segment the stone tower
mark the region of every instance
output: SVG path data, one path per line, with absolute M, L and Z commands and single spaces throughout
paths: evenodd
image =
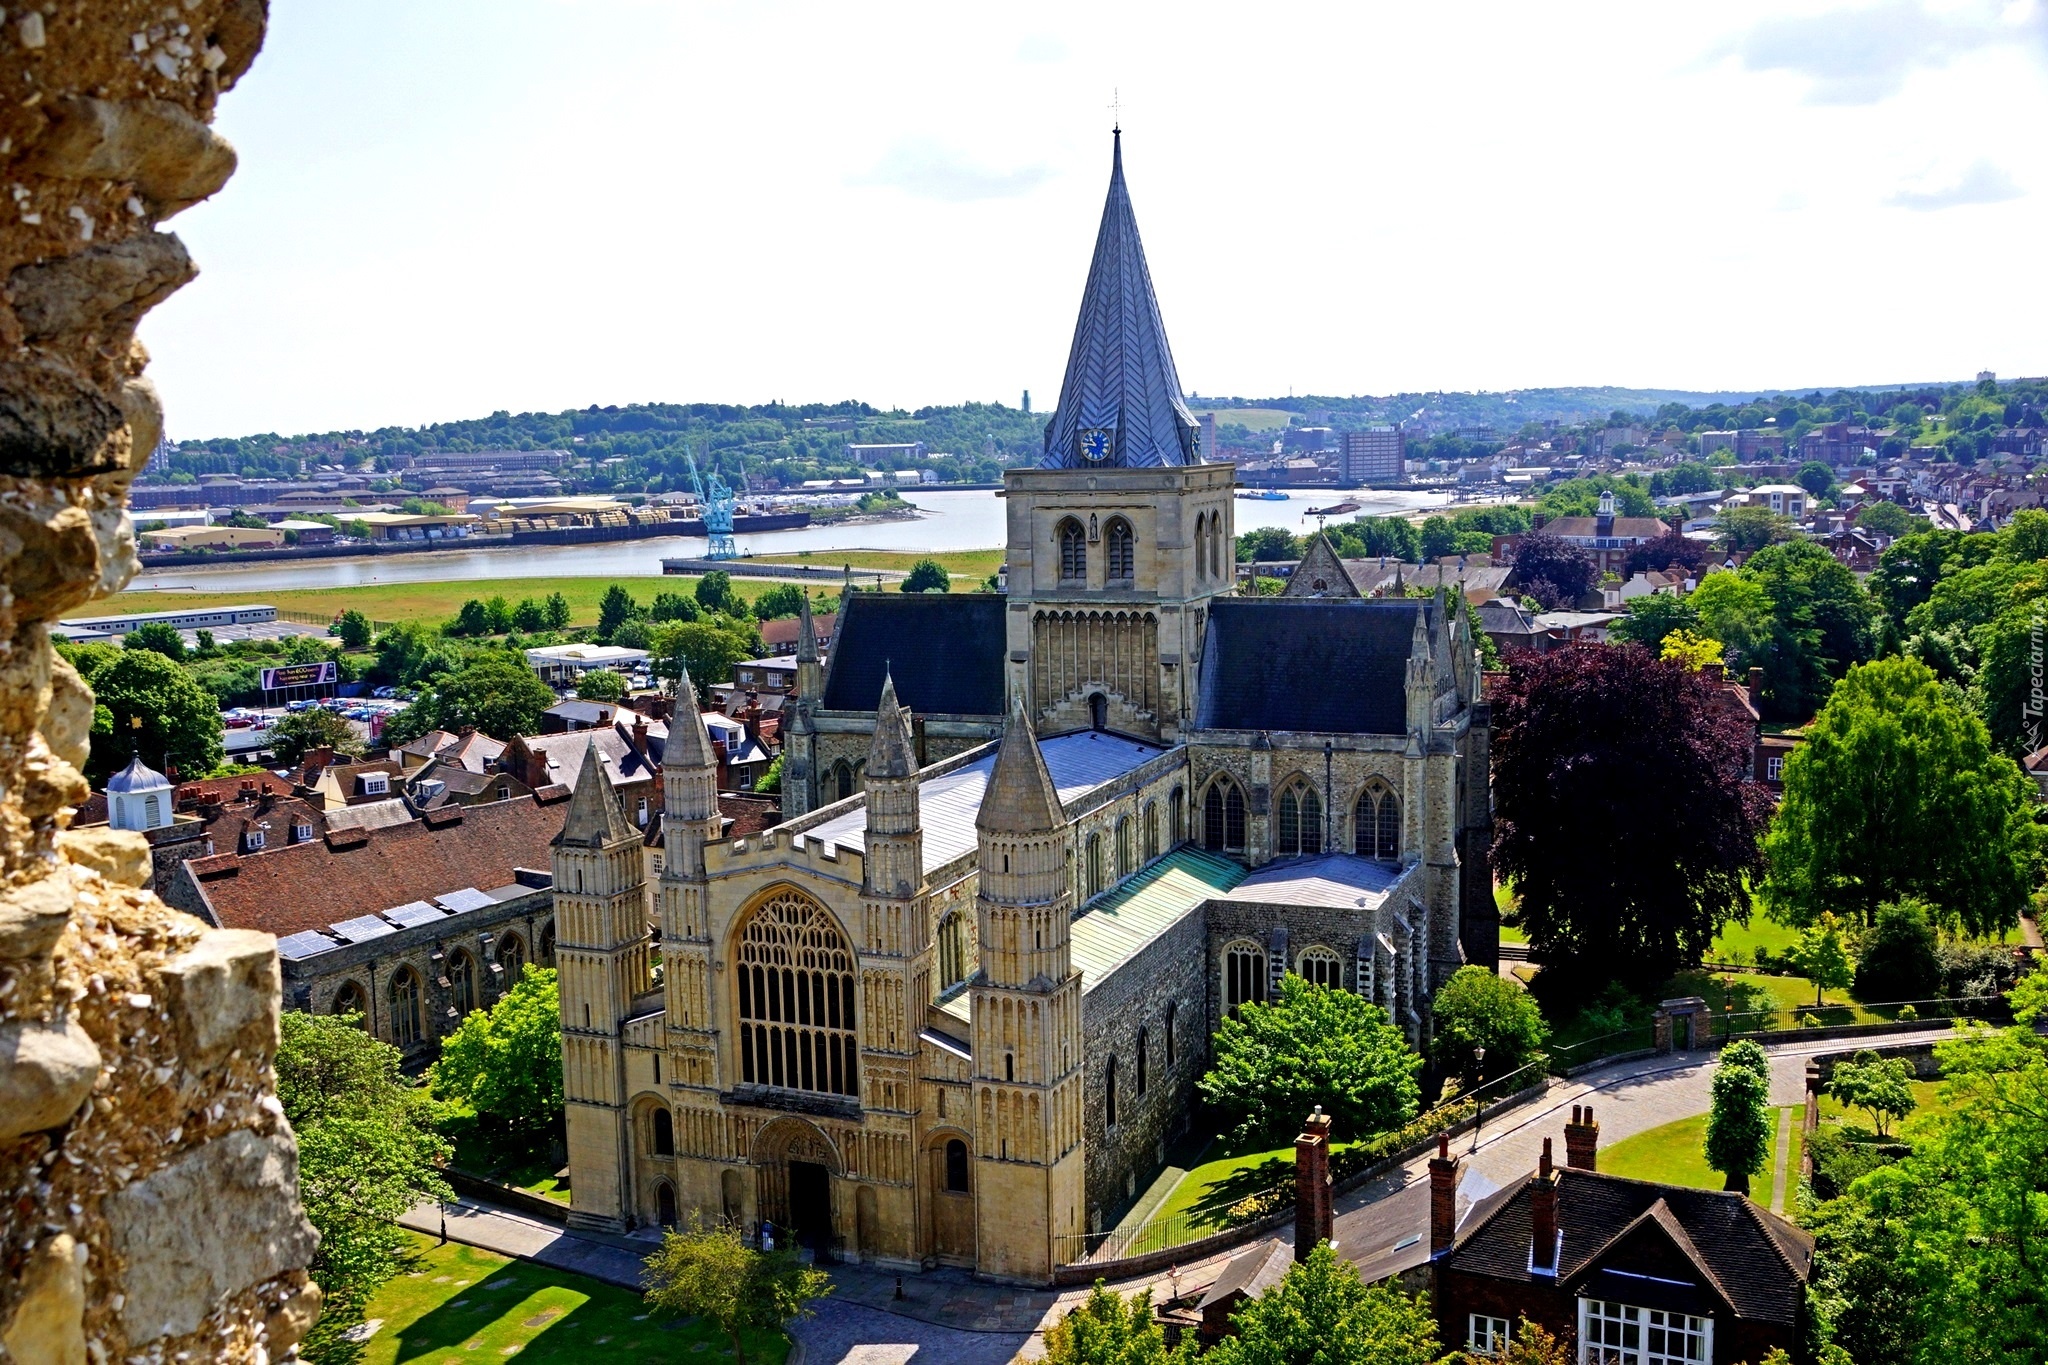
M 641 835 L 620 810 L 594 742 L 587 750 L 552 856 L 568 1146 L 577 1172 L 569 1221 L 576 1227 L 621 1230 L 626 1216 L 628 1153 L 621 1030 L 638 1003 L 652 1004 L 651 937 L 647 920 Z
M 670 1085 L 683 1105 L 683 1091 L 694 1091 L 707 1105 L 717 1089 L 716 1032 L 711 1013 L 712 952 L 704 850 L 721 832 L 716 786 L 717 757 L 696 702 L 693 687 L 686 670 L 679 682 L 677 711 L 670 723 L 662 765 L 664 792 L 662 869 L 657 904 L 662 934 Z M 686 1141 L 695 1128 L 687 1114 L 679 1114 L 679 1137 Z
M 809 597 L 807 588 L 800 605 L 796 681 L 782 763 L 781 808 L 786 819 L 806 813 L 818 804 L 816 753 L 816 725 L 812 713 L 823 697 L 823 674 Z
M 906 1115 L 917 1108 L 915 1065 L 924 1004 L 931 998 L 931 934 L 924 906 L 923 837 L 918 790 L 918 772 L 909 713 L 899 705 L 892 678 L 885 678 L 867 761 L 860 954 L 862 967 L 862 1097 L 864 1108 Z
M 1185 406 L 1124 180 L 1118 136 L 1106 203 L 1057 409 L 1047 424 L 1043 459 L 1036 468 L 1007 470 L 1009 642 L 1013 689 L 1024 695 L 1035 727 L 1051 731 L 1104 728 L 1171 744 L 1193 714 L 1195 680 L 1209 598 L 1234 590 L 1233 466 L 1206 462 L 1197 424 Z
M 988 788 L 976 820 L 980 866 L 977 905 L 981 967 L 972 984 L 972 1036 L 978 1263 L 982 1273 L 1037 1282 L 1049 1280 L 1065 1237 L 1085 1232 L 1082 1088 L 1081 981 L 1070 960 L 1070 841 L 1061 805 L 1020 698 L 1013 702 Z

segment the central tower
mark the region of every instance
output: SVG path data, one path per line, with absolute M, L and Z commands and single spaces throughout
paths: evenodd
M 1012 689 L 1042 733 L 1102 727 L 1161 743 L 1173 743 L 1194 713 L 1197 668 L 1210 598 L 1234 590 L 1233 465 L 1207 461 L 1198 426 L 1185 405 L 1124 180 L 1119 132 L 1114 135 L 1112 176 L 1057 408 L 1046 427 L 1044 454 L 1038 466 L 1008 470 L 1007 631 Z

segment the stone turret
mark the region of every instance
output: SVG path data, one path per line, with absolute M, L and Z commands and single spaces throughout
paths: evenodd
M 622 1025 L 653 988 L 641 834 L 622 813 L 594 741 L 587 749 L 552 856 L 568 1146 L 577 1172 L 569 1218 L 573 1226 L 617 1230 L 624 1228 L 629 1190 L 624 1080 L 619 1063 Z
M 866 765 L 866 834 L 864 860 L 865 891 L 870 896 L 908 898 L 922 888 L 922 836 L 918 795 L 918 772 L 909 712 L 899 705 L 892 678 L 886 674 Z
M 1084 1231 L 1081 980 L 1070 961 L 1070 835 L 1049 773 L 1019 699 L 1013 703 L 977 822 L 980 868 L 977 902 L 980 956 L 971 1002 L 979 1269 L 985 1274 L 1047 1282 L 1069 1240 Z
M 803 814 L 819 805 L 817 792 L 816 725 L 813 713 L 823 700 L 823 674 L 810 601 L 806 590 L 800 606 L 794 695 L 786 703 L 782 767 L 781 806 L 785 819 Z

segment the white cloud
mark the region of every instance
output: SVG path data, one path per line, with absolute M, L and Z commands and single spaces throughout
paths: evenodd
M 1923 188 L 1903 188 L 1886 200 L 1890 206 L 1924 212 L 1964 206 L 2000 203 L 2020 198 L 2024 192 L 2006 171 L 1986 159 L 1978 159 L 1953 181 Z
M 1974 7 L 1938 11 L 1915 0 L 1881 0 L 1877 4 L 1807 15 L 1775 17 L 1759 22 L 1718 50 L 1754 72 L 1785 71 L 1808 78 L 1808 102 L 1823 105 L 1870 104 L 1897 96 L 1915 71 L 1943 68 L 1965 56 L 1987 48 L 2018 46 L 2040 52 L 2048 32 L 2044 11 L 2029 5 L 2009 7 L 2003 14 Z
M 870 170 L 849 179 L 849 185 L 891 187 L 917 197 L 951 203 L 1021 197 L 1036 188 L 1052 174 L 1044 165 L 1028 165 L 1006 170 L 981 165 L 966 154 L 924 137 L 901 138 Z

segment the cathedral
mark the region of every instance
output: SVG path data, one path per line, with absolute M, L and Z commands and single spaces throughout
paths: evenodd
M 1498 928 L 1489 869 L 1488 723 L 1469 615 L 1457 596 L 1363 598 L 1324 545 L 1277 599 L 1236 595 L 1232 465 L 1211 460 L 1183 398 L 1125 186 L 1119 145 L 1058 405 L 1036 466 L 1008 470 L 1005 592 L 847 595 L 825 668 L 805 608 L 783 766 L 785 820 L 763 832 L 727 837 L 718 814 L 715 754 L 700 718 L 675 721 L 664 757 L 663 855 L 650 926 L 639 831 L 618 807 L 591 755 L 553 851 L 573 1223 L 609 1229 L 718 1217 L 774 1227 L 828 1253 L 894 1268 L 958 1265 L 992 1278 L 1043 1284 L 1129 1210 L 1189 1123 L 1214 1030 L 1229 1011 L 1274 995 L 1284 972 L 1370 998 L 1423 1047 L 1434 989 L 1464 962 L 1497 963 Z

